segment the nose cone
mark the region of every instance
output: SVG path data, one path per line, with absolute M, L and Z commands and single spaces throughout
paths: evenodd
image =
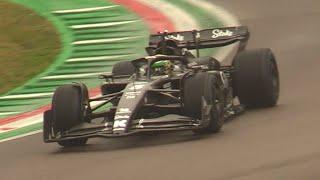
M 133 119 L 136 112 L 143 104 L 146 93 L 150 88 L 150 86 L 147 82 L 141 81 L 137 81 L 135 82 L 129 83 L 124 90 L 124 93 L 121 98 L 118 104 L 116 113 L 115 114 L 113 128 L 113 133 L 119 134 L 127 132 L 130 125 L 132 119 Z

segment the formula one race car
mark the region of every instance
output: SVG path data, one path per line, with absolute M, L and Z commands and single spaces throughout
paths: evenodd
M 191 130 L 197 134 L 205 134 L 219 132 L 225 120 L 242 112 L 245 107 L 251 108 L 276 106 L 279 94 L 279 75 L 275 57 L 270 49 L 244 50 L 249 38 L 249 32 L 245 26 L 240 27 L 233 27 L 209 29 L 199 31 L 167 32 L 151 35 L 149 45 L 146 49 L 149 56 L 131 61 L 123 61 L 114 65 L 112 73 L 99 75 L 105 81 L 101 88 L 102 96 L 89 99 L 87 87 L 81 83 L 64 85 L 56 89 L 52 102 L 52 108 L 44 113 L 44 123 L 43 132 L 45 143 L 57 142 L 64 147 L 84 145 L 90 137 L 120 137 L 147 132 L 161 132 Z M 222 66 L 219 61 L 211 57 L 199 57 L 199 49 L 221 47 L 238 42 L 238 52 L 230 66 Z M 195 49 L 196 56 L 192 54 Z

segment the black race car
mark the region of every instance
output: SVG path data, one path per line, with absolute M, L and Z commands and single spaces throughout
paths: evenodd
M 114 65 L 112 73 L 99 75 L 105 82 L 101 87 L 102 96 L 89 99 L 87 87 L 81 83 L 64 85 L 56 89 L 52 102 L 52 108 L 44 113 L 43 134 L 45 143 L 56 142 L 63 146 L 74 146 L 86 144 L 88 138 L 97 137 L 120 137 L 147 132 L 160 132 L 191 130 L 197 134 L 218 133 L 225 120 L 242 112 L 245 107 L 251 108 L 276 106 L 279 94 L 279 75 L 276 60 L 270 49 L 245 50 L 249 35 L 248 29 L 243 26 L 239 27 L 233 27 L 209 29 L 199 31 L 167 32 L 151 35 L 149 45 L 146 49 L 149 56 L 131 61 L 123 61 Z M 205 48 L 214 48 L 228 45 L 233 43 L 239 43 L 238 52 L 230 66 L 222 66 L 219 61 L 211 57 L 199 57 L 199 50 Z M 195 50 L 196 56 L 191 51 Z

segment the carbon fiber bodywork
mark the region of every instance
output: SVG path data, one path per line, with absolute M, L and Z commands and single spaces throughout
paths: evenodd
M 187 53 L 182 53 L 182 48 L 192 49 L 207 48 L 221 46 L 235 42 L 240 41 L 246 44 L 249 34 L 245 27 L 235 27 L 231 28 L 223 28 L 198 31 L 166 33 L 151 36 L 150 41 L 150 45 L 147 50 L 151 56 L 130 61 L 136 70 L 133 75 L 125 75 L 103 74 L 99 77 L 106 81 L 102 86 L 102 91 L 104 95 L 91 99 L 87 98 L 87 90 L 84 84 L 74 84 L 74 86 L 80 90 L 81 98 L 81 107 L 85 107 L 85 111 L 77 124 L 65 131 L 58 131 L 54 129 L 54 118 L 52 109 L 44 113 L 44 142 L 51 142 L 63 141 L 82 138 L 101 137 L 111 138 L 114 137 L 121 137 L 148 131 L 169 131 L 192 130 L 202 129 L 208 126 L 210 119 L 210 115 L 212 108 L 212 104 L 208 104 L 205 99 L 202 99 L 201 108 L 201 115 L 197 118 L 187 115 L 188 113 L 184 108 L 184 99 L 189 97 L 184 97 L 184 83 L 186 79 L 199 73 L 207 73 L 215 78 L 214 86 L 220 91 L 218 92 L 223 98 L 220 103 L 223 104 L 223 117 L 228 118 L 243 112 L 243 106 L 237 106 L 233 104 L 232 83 L 231 73 L 233 69 L 232 66 L 220 66 L 219 62 L 211 57 L 205 58 L 197 58 Z M 155 75 L 151 68 L 153 64 L 164 60 L 169 61 L 176 66 L 178 70 L 171 74 Z M 175 47 L 169 47 L 168 41 L 175 41 Z M 165 49 L 167 47 L 177 53 L 169 54 Z M 95 106 L 91 106 L 93 102 L 97 102 Z M 145 67 L 143 71 L 141 67 Z

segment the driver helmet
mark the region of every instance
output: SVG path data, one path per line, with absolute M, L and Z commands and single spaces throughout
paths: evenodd
M 175 66 L 171 61 L 167 60 L 160 60 L 162 61 L 158 61 L 153 64 L 152 65 L 151 67 L 153 71 L 153 74 L 158 75 L 173 75 L 173 71 L 175 67 Z

